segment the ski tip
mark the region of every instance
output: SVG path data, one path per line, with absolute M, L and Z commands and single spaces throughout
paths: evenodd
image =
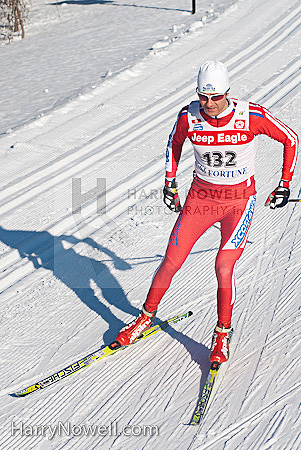
M 9 396 L 16 398 L 21 398 L 30 394 L 42 388 L 39 383 L 32 385 L 20 391 L 19 391 L 9 394 Z
M 190 423 L 190 425 L 195 426 L 199 425 L 200 423 L 200 419 L 193 419 Z
M 23 390 L 25 391 L 20 391 L 12 393 L 9 394 L 10 397 L 17 398 L 21 398 L 31 393 L 31 392 L 27 391 L 29 390 Z
M 17 398 L 22 398 L 28 395 L 30 393 L 23 394 L 25 393 L 14 392 L 16 393 L 12 393 L 8 394 L 10 397 Z

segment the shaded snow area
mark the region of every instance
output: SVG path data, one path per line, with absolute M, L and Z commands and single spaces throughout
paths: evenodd
M 222 2 L 207 0 L 202 1 L 197 14 L 191 15 L 191 0 L 79 0 L 54 1 L 34 0 L 29 8 L 29 17 L 26 23 L 26 39 L 11 46 L 1 47 L 0 110 L 0 134 L 5 132 L 63 104 L 81 94 L 94 88 L 107 78 L 131 66 L 150 52 L 154 53 L 190 31 L 204 26 L 221 15 L 236 0 L 226 0 Z
M 258 198 L 248 244 L 236 268 L 237 298 L 233 315 L 233 334 L 230 359 L 220 370 L 216 392 L 202 428 L 188 426 L 209 369 L 208 353 L 216 317 L 216 285 L 214 265 L 220 234 L 213 226 L 196 244 L 159 306 L 158 322 L 191 309 L 193 315 L 146 340 L 32 395 L 17 399 L 9 394 L 40 380 L 115 339 L 117 331 L 140 311 L 154 272 L 161 262 L 175 217 L 163 205 L 164 155 L 167 139 L 180 108 L 195 98 L 196 77 L 200 64 L 209 58 L 224 61 L 230 71 L 232 96 L 261 103 L 292 128 L 300 133 L 299 53 L 300 33 L 300 4 L 294 0 L 248 0 L 198 3 L 198 13 L 192 17 L 190 0 L 131 0 L 93 1 L 68 0 L 60 3 L 32 2 L 26 38 L 1 47 L 0 116 L 1 199 L 0 204 L 1 299 L 0 448 L 7 450 L 93 449 L 240 450 L 296 450 L 301 448 L 298 410 L 300 394 L 300 317 L 301 205 L 295 202 L 275 212 L 263 206 L 266 197 L 277 185 L 281 176 L 282 145 L 267 138 L 260 138 L 256 174 Z M 182 202 L 190 185 L 194 162 L 191 144 L 185 142 L 178 178 Z M 292 197 L 300 197 L 300 159 L 291 185 Z M 97 184 L 104 194 L 97 206 L 94 196 Z

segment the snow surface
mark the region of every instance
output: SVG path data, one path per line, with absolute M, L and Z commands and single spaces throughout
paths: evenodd
M 157 319 L 161 320 L 190 309 L 195 314 L 151 339 L 95 365 L 51 387 L 19 400 L 8 394 L 33 383 L 113 340 L 118 329 L 140 311 L 154 271 L 161 261 L 175 216 L 164 209 L 161 196 L 166 141 L 179 109 L 193 99 L 198 66 L 206 59 L 219 59 L 227 64 L 231 77 L 231 95 L 261 103 L 299 133 L 300 97 L 299 47 L 300 3 L 289 0 L 202 2 L 197 15 L 189 15 L 190 0 L 67 1 L 59 5 L 41 2 L 34 4 L 26 39 L 1 48 L 1 123 L 0 152 L 2 173 L 1 218 L 1 392 L 1 449 L 182 449 L 248 449 L 296 450 L 301 447 L 299 415 L 300 375 L 300 256 L 301 242 L 300 205 L 292 203 L 282 210 L 272 211 L 263 206 L 265 198 L 278 183 L 281 173 L 282 150 L 280 144 L 262 137 L 257 160 L 257 207 L 247 247 L 237 267 L 237 298 L 233 318 L 234 331 L 230 361 L 223 366 L 218 389 L 202 428 L 187 426 L 209 369 L 208 350 L 216 317 L 214 260 L 219 243 L 219 230 L 214 226 L 198 241 L 161 303 Z M 72 201 L 76 201 L 71 181 L 79 177 L 83 193 L 95 188 L 98 178 L 106 183 L 106 214 L 98 214 L 95 200 L 87 201 L 79 214 L 72 214 Z M 63 433 L 52 438 L 38 427 L 61 424 L 85 425 L 128 427 L 129 434 L 79 435 Z M 193 158 L 189 142 L 184 148 L 178 179 L 182 200 L 191 182 Z M 292 184 L 292 197 L 300 197 L 300 160 Z M 157 425 L 160 435 L 138 433 L 146 425 Z M 27 425 L 27 435 L 11 429 Z

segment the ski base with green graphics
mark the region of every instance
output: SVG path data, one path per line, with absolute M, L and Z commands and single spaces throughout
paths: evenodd
M 56 372 L 46 378 L 10 395 L 16 397 L 23 397 L 36 391 L 47 387 L 79 371 L 89 366 L 94 363 L 114 354 L 120 350 L 130 347 L 128 346 L 121 346 L 116 340 L 109 345 L 86 356 L 69 365 L 63 369 Z M 167 328 L 170 324 L 174 324 L 192 315 L 191 310 L 181 315 L 177 315 L 158 324 L 150 328 L 143 333 L 134 341 L 132 345 L 152 336 L 158 332 Z

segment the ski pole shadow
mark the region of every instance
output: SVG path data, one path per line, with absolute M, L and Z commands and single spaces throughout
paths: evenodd
M 91 282 L 94 282 L 95 287 L 100 289 L 103 297 L 107 303 L 132 316 L 137 316 L 140 311 L 130 304 L 124 291 L 117 279 L 103 262 L 93 257 L 100 252 L 106 256 L 113 264 L 114 268 L 121 271 L 130 270 L 132 266 L 123 259 L 117 256 L 114 252 L 99 244 L 91 238 L 81 239 L 68 235 L 54 236 L 46 231 L 7 230 L 0 225 L 0 239 L 5 245 L 17 250 L 21 258 L 31 261 L 35 269 L 43 268 L 53 273 L 55 277 L 76 294 L 79 299 L 89 308 L 102 317 L 108 323 L 108 328 L 102 337 L 105 344 L 112 342 L 116 336 L 116 331 L 126 324 L 118 319 L 108 306 L 97 297 L 94 290 L 91 286 Z M 72 247 L 77 244 L 85 248 L 86 252 L 78 253 Z M 82 254 L 87 252 L 87 248 L 90 255 Z

